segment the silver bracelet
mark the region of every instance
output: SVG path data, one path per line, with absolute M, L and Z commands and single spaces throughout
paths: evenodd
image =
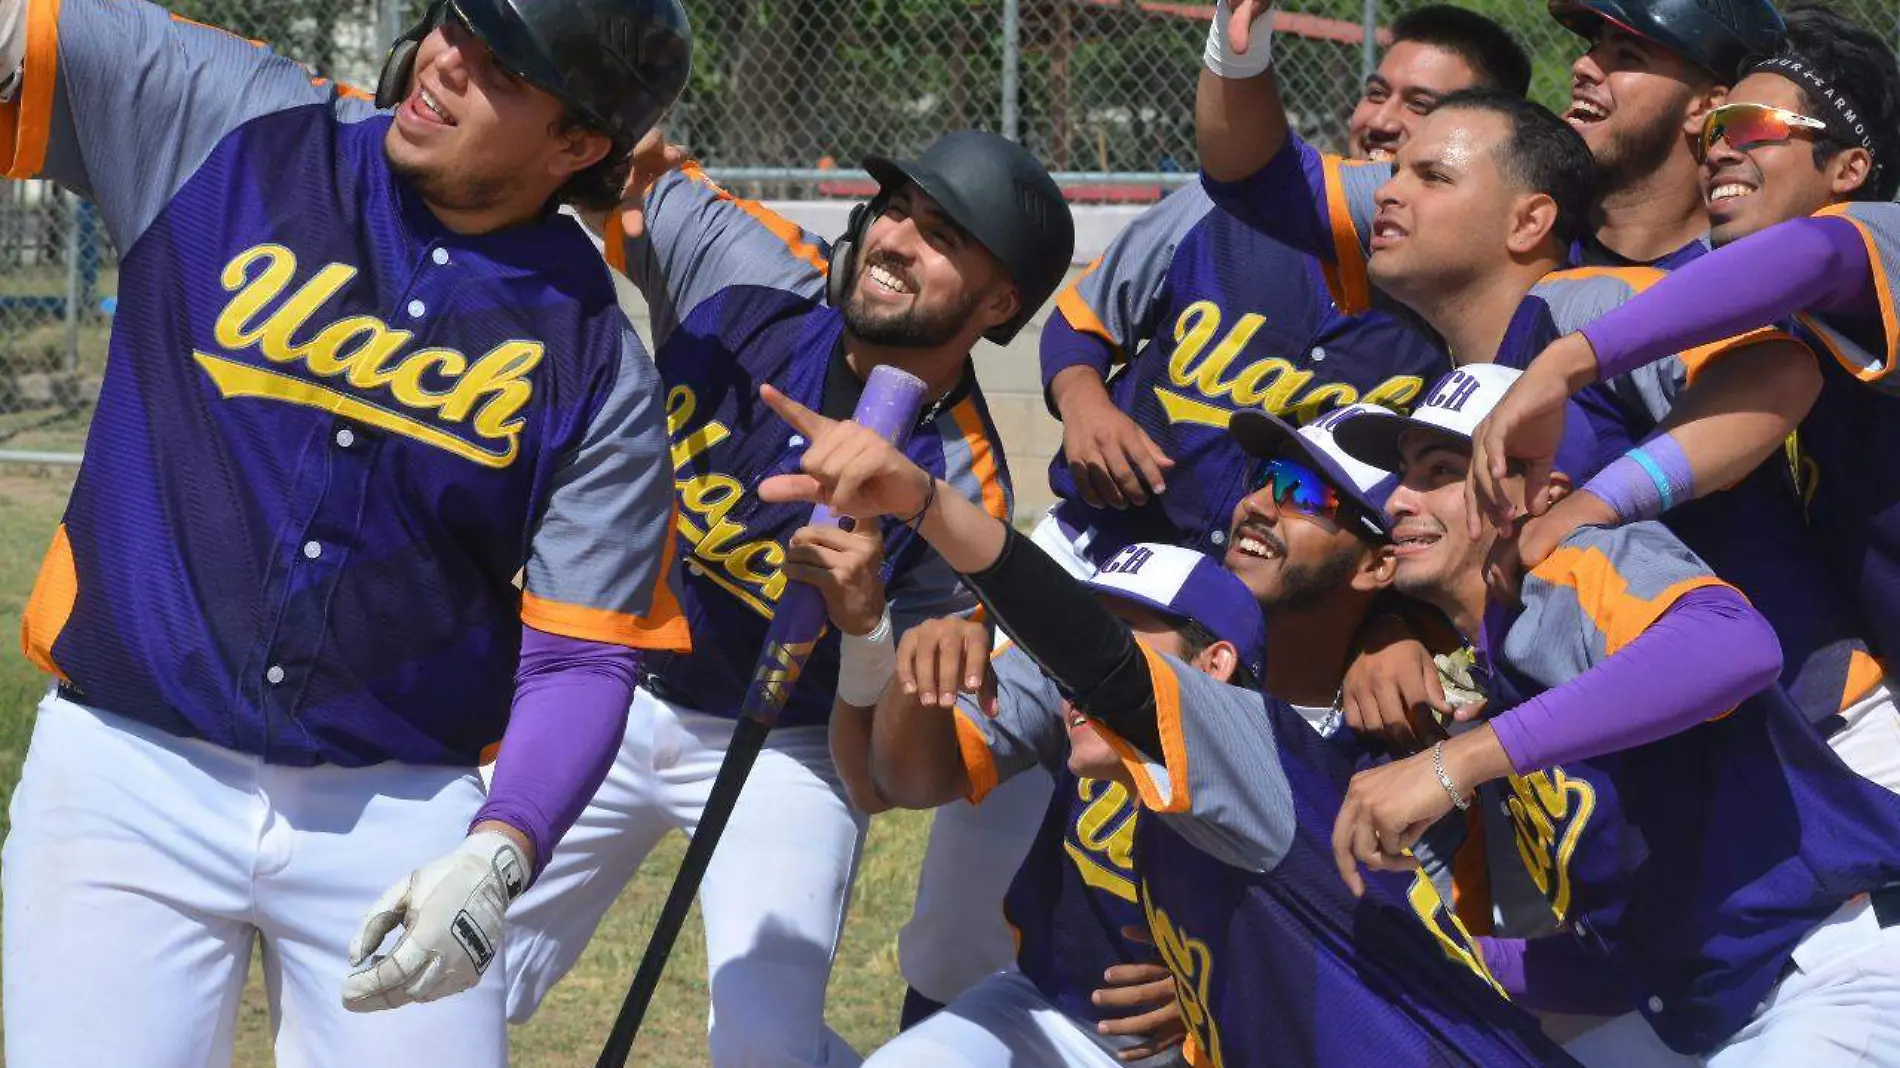
M 1434 744 L 1432 754 L 1434 770 L 1441 785 L 1447 792 L 1456 808 L 1462 811 L 1470 809 L 1470 797 L 1461 797 L 1455 784 L 1445 769 L 1442 753 L 1445 742 L 1441 741 Z

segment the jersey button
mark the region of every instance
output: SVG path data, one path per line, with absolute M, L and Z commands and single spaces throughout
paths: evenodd
M 1327 357 L 1327 353 L 1323 346 L 1317 346 L 1312 351 L 1311 356 L 1312 362 L 1323 362 Z
M 1647 1007 L 1651 1013 L 1661 1013 L 1664 1009 L 1664 1002 L 1660 997 L 1652 995 L 1647 1002 Z
M 313 540 L 305 543 L 302 548 L 303 555 L 308 559 L 315 560 L 321 556 L 322 548 L 319 542 Z
M 703 568 L 698 563 L 689 562 L 686 569 L 694 576 L 702 576 L 704 572 Z
M 355 436 L 352 430 L 346 427 L 338 429 L 335 435 L 335 443 L 341 448 L 347 449 L 353 446 L 355 440 Z
M 450 260 L 449 252 L 446 249 L 438 247 L 433 250 L 432 255 L 432 259 L 435 264 L 439 266 L 447 266 Z
M 1222 532 L 1217 530 L 1209 533 L 1209 541 L 1216 546 L 1221 546 L 1225 544 L 1226 540 L 1226 535 Z
M 420 299 L 413 299 L 408 303 L 406 311 L 411 318 L 420 318 L 426 313 L 426 306 Z
M 279 665 L 272 665 L 266 671 L 265 676 L 268 682 L 272 685 L 276 685 L 282 683 L 286 676 L 285 670 Z

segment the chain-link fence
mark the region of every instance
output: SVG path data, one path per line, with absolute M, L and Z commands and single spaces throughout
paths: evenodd
M 669 136 L 687 145 L 722 179 L 755 196 L 860 197 L 870 190 L 856 164 L 865 154 L 915 152 L 944 130 L 968 126 L 998 130 L 1023 141 L 1057 171 L 1075 202 L 1148 202 L 1195 172 L 1192 104 L 1197 66 L 1213 4 L 1163 0 L 686 0 L 697 43 L 692 82 L 669 122 Z M 0 187 L 0 459 L 77 460 L 101 369 L 113 308 L 117 259 L 91 207 L 46 183 L 25 181 Z M 1276 65 L 1297 129 L 1321 147 L 1340 149 L 1344 124 L 1391 20 L 1427 0 L 1284 0 L 1274 42 Z M 349 85 L 371 86 L 389 40 L 421 12 L 424 0 L 179 0 L 169 5 L 178 15 L 236 30 Z M 1534 58 L 1533 97 L 1561 108 L 1579 41 L 1550 19 L 1541 0 L 1461 0 L 1506 25 Z M 1900 44 L 1900 7 L 1891 0 L 1838 0 L 1837 7 Z

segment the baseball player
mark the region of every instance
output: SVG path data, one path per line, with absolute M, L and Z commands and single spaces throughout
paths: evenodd
M 1141 927 L 1130 866 L 1136 802 L 1117 784 L 1114 757 L 1090 731 L 1037 735 L 1044 748 L 1012 754 L 1023 759 L 965 765 L 965 758 L 988 749 L 950 746 L 932 706 L 948 711 L 956 682 L 932 683 L 962 659 L 959 643 L 974 639 L 968 627 L 945 621 L 927 639 L 922 629 L 900 649 L 900 679 L 909 663 L 935 664 L 916 694 L 885 694 L 870 767 L 894 802 L 928 808 L 965 797 L 986 806 L 991 792 L 1032 769 L 1046 768 L 1057 786 L 1001 908 L 1018 944 L 1011 971 L 988 976 L 875 1055 L 871 1063 L 911 1064 L 933 1057 L 966 1064 L 1004 1064 L 1011 1053 L 1026 1058 L 1045 1043 L 1070 1051 L 1069 1063 L 1112 1063 L 1110 1048 L 1124 1061 L 1155 1049 L 1154 1041 L 1117 1040 L 1129 1028 L 1153 1026 L 1145 1004 L 1128 1005 L 1125 1019 L 1112 1012 L 1135 993 L 1100 987 L 1103 974 L 1140 968 L 1153 955 L 1123 934 L 1125 926 Z M 1339 455 L 1326 428 L 1344 413 L 1331 413 L 1296 433 L 1273 417 L 1254 412 L 1236 416 L 1235 439 L 1255 457 L 1254 488 L 1235 510 L 1225 563 L 1257 601 L 1245 611 L 1209 614 L 1196 592 L 1228 585 L 1201 575 L 1216 564 L 1190 549 L 1157 545 L 1132 545 L 1087 580 L 1103 596 L 1130 598 L 1178 618 L 1162 629 L 1168 633 L 1190 616 L 1206 625 L 1197 650 L 1223 636 L 1242 653 L 1233 682 L 1282 695 L 1323 735 L 1339 731 L 1338 688 L 1353 634 L 1385 580 L 1386 539 L 1376 523 L 1350 520 L 1352 515 L 1376 515 L 1378 484 L 1388 477 Z M 1243 621 L 1257 627 L 1261 608 L 1267 609 L 1266 639 L 1277 652 L 1262 672 Z M 1054 707 L 1010 713 L 1058 725 L 1062 714 Z
M 1387 1058 L 1394 1063 L 1572 1064 L 1523 1013 L 1497 995 L 1469 938 L 1423 876 L 1384 875 L 1367 897 L 1354 899 L 1335 878 L 1326 841 L 1351 758 L 1285 702 L 1230 683 L 1237 658 L 1204 650 L 1192 667 L 1144 645 L 1077 580 L 1013 529 L 983 514 L 864 428 L 821 416 L 767 386 L 765 402 L 813 440 L 796 472 L 773 477 L 759 487 L 767 500 L 822 500 L 845 514 L 904 516 L 969 584 L 1042 678 L 999 665 L 999 685 L 1041 687 L 1041 695 L 999 696 L 998 707 L 1075 708 L 1066 723 L 1094 722 L 1123 762 L 1122 783 L 1155 818 L 1137 818 L 1133 850 L 1139 897 L 1154 944 L 1175 977 L 1197 1065 L 1361 1065 Z M 1201 572 L 1230 590 L 1193 596 L 1220 619 L 1250 598 L 1239 579 L 1211 566 Z M 1006 741 L 1012 723 L 1001 717 L 994 726 L 997 755 L 970 760 L 964 767 L 1025 763 L 1023 741 Z M 983 671 L 988 642 L 967 642 L 957 678 Z M 1345 500 L 1332 515 L 1338 524 L 1378 522 L 1359 501 Z M 1116 566 L 1143 571 L 1150 561 L 1131 557 Z
M 1328 297 L 1322 262 L 1243 224 L 1213 204 L 1197 183 L 1183 187 L 1131 222 L 1087 270 L 1060 294 L 1040 340 L 1043 380 L 1052 409 L 1063 421 L 1064 443 L 1050 467 L 1050 485 L 1058 499 L 1030 536 L 1081 576 L 1135 540 L 1183 544 L 1219 556 L 1252 462 L 1226 441 L 1225 422 L 1236 409 L 1262 409 L 1303 421 L 1358 400 L 1402 408 L 1449 365 L 1441 347 L 1414 321 L 1380 311 L 1348 317 Z M 913 1022 L 1014 957 L 1014 941 L 996 908 L 1047 807 L 1050 781 L 1033 768 L 991 792 L 980 807 L 957 801 L 935 811 L 912 917 L 899 934 L 899 961 L 908 983 L 904 1023 Z M 1522 95 L 1530 82 L 1530 61 L 1506 30 L 1478 13 L 1431 4 L 1393 20 L 1389 44 L 1348 121 L 1347 140 L 1361 158 L 1388 158 L 1444 94 L 1479 84 Z
M 1000 521 L 1013 511 L 1002 447 L 968 357 L 979 338 L 1006 344 L 1057 287 L 1072 258 L 1073 222 L 1060 192 L 1039 162 L 1019 145 L 988 133 L 966 130 L 941 137 L 915 160 L 867 159 L 881 189 L 835 247 L 711 183 L 694 162 L 636 173 L 637 197 L 609 245 L 652 308 L 656 361 L 666 386 L 678 515 L 682 608 L 696 635 L 692 657 L 643 657 L 641 682 L 618 759 L 538 886 L 517 905 L 509 966 L 511 1019 L 524 1021 L 578 957 L 606 910 L 664 832 L 696 828 L 780 595 L 791 578 L 816 584 L 825 595 L 832 626 L 813 651 L 727 825 L 701 886 L 712 1006 L 712 1064 L 850 1064 L 857 1055 L 823 1023 L 825 992 L 867 818 L 846 795 L 853 770 L 833 763 L 827 731 L 856 731 L 890 675 L 895 639 L 917 621 L 974 608 L 952 572 L 903 526 L 847 532 L 807 525 L 808 508 L 759 500 L 758 481 L 793 464 L 807 440 L 756 401 L 756 384 L 769 381 L 817 409 L 849 415 L 872 368 L 893 363 L 925 380 L 929 394 L 907 453 Z
M 1577 387 L 1649 360 L 1666 348 L 1735 328 L 1801 317 L 1817 346 L 1833 358 L 1793 364 L 1809 378 L 1796 395 L 1813 405 L 1798 434 L 1811 535 L 1839 570 L 1883 659 L 1900 646 L 1900 625 L 1886 580 L 1894 558 L 1881 516 L 1897 493 L 1884 464 L 1874 463 L 1894 416 L 1884 384 L 1893 356 L 1888 278 L 1900 225 L 1888 205 L 1900 183 L 1899 99 L 1900 67 L 1886 44 L 1866 29 L 1820 6 L 1791 9 L 1783 52 L 1761 59 L 1703 128 L 1704 177 L 1717 252 L 1602 319 L 1551 344 L 1479 432 L 1473 478 L 1474 500 L 1496 515 L 1499 502 L 1491 470 L 1502 457 L 1522 457 L 1534 473 L 1548 462 L 1536 444 L 1542 412 Z M 1692 423 L 1668 441 L 1685 456 L 1689 477 L 1654 479 L 1649 452 L 1629 458 L 1628 492 L 1614 498 L 1617 519 L 1648 518 L 1722 484 L 1702 474 L 1736 452 L 1774 444 L 1766 427 L 1747 434 L 1696 434 Z M 1900 790 L 1900 745 L 1889 685 L 1876 665 L 1873 692 L 1820 721 L 1832 744 L 1857 771 Z M 1686 394 L 1693 399 L 1737 384 L 1699 381 Z
M 456 1047 L 460 1064 L 505 1064 L 504 910 L 535 878 L 602 775 L 622 732 L 636 648 L 685 650 L 687 631 L 664 579 L 672 509 L 660 383 L 581 227 L 556 206 L 614 202 L 639 139 L 685 86 L 692 46 L 683 11 L 669 0 L 438 1 L 394 46 L 373 100 L 246 41 L 139 2 L 8 0 L 0 5 L 9 177 L 47 177 L 96 201 L 122 259 L 118 317 L 84 464 L 24 614 L 25 653 L 55 681 L 39 708 L 4 847 L 6 1061 L 17 1066 L 226 1064 L 254 937 L 260 938 L 280 1063 L 345 1066 Z M 506 750 L 485 800 L 475 767 L 505 734 Z
M 1283 121 L 1250 123 L 1248 137 L 1238 132 L 1239 116 L 1263 109 L 1269 119 L 1284 120 L 1271 77 L 1225 78 L 1202 74 L 1200 124 L 1206 183 L 1212 195 L 1254 223 L 1312 249 L 1332 263 L 1350 300 L 1399 299 L 1442 333 L 1456 362 L 1525 366 L 1546 344 L 1626 302 L 1667 275 L 1645 267 L 1556 270 L 1587 215 L 1590 160 L 1577 136 L 1547 111 L 1514 98 L 1480 92 L 1449 96 L 1406 144 L 1398 168 L 1323 158 L 1285 132 Z M 1868 695 L 1880 677 L 1851 604 L 1811 539 L 1783 471 L 1762 462 L 1780 451 L 1771 443 L 1696 477 L 1733 488 L 1672 516 L 1672 529 L 1772 621 L 1786 653 L 1783 685 L 1815 722 Z M 1565 500 L 1564 510 L 1595 522 L 1610 518 L 1603 501 L 1620 493 L 1621 471 L 1604 470 L 1625 452 L 1689 417 L 1675 403 L 1689 377 L 1738 383 L 1729 405 L 1699 422 L 1699 432 L 1766 440 L 1765 429 L 1785 438 L 1803 415 L 1801 360 L 1812 358 L 1807 347 L 1783 330 L 1760 330 L 1689 350 L 1596 385 L 1576 398 L 1556 462 L 1594 490 Z
M 1690 138 L 1685 136 L 1734 83 L 1747 56 L 1771 53 L 1783 26 L 1769 0 L 1552 0 L 1550 14 L 1589 44 L 1573 64 L 1571 98 L 1562 117 L 1584 140 L 1597 164 L 1597 193 L 1584 232 L 1571 243 L 1566 266 L 1671 269 L 1707 251 L 1707 237 Z M 1439 703 L 1425 685 L 1432 676 L 1423 650 L 1409 639 L 1402 619 L 1381 635 L 1385 652 L 1364 657 L 1348 677 L 1347 704 L 1361 719 L 1403 730 L 1407 711 Z M 1710 542 L 1728 530 L 1764 526 L 1758 512 L 1775 513 L 1772 526 L 1792 531 L 1786 492 L 1764 484 L 1731 501 L 1758 498 L 1748 505 L 1710 505 L 1669 518 L 1676 530 L 1706 555 Z M 1753 480 L 1766 484 L 1778 475 L 1761 472 Z M 1774 495 L 1781 503 L 1763 506 L 1759 499 Z M 1817 632 L 1814 642 L 1827 645 L 1831 637 Z M 1794 671 L 1806 660 L 1793 656 Z
M 1519 856 L 1578 946 L 1604 963 L 1667 1045 L 1710 1066 L 1900 1064 L 1900 1029 L 1888 1003 L 1900 979 L 1900 851 L 1900 797 L 1850 772 L 1773 683 L 1780 666 L 1774 634 L 1760 615 L 1658 523 L 1560 530 L 1558 548 L 1527 574 L 1488 524 L 1472 538 L 1465 495 L 1471 433 L 1519 372 L 1478 364 L 1448 374 L 1412 417 L 1362 414 L 1337 428 L 1340 445 L 1360 460 L 1403 475 L 1386 504 L 1398 553 L 1397 588 L 1439 606 L 1484 653 L 1496 716 L 1429 751 L 1355 776 L 1333 837 L 1342 875 L 1357 888 L 1356 860 L 1375 869 L 1410 865 L 1403 851 L 1419 828 L 1464 805 L 1479 782 L 1508 780 Z M 1560 466 L 1541 490 L 1548 499 L 1568 491 Z M 1524 486 L 1512 473 L 1505 490 L 1522 507 Z

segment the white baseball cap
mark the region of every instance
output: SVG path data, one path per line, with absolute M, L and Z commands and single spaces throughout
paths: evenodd
M 1097 593 L 1138 604 L 1172 618 L 1194 620 L 1216 638 L 1233 643 L 1240 659 L 1256 680 L 1264 679 L 1265 649 L 1264 617 L 1260 605 L 1249 588 L 1217 560 L 1189 548 L 1157 543 L 1138 543 L 1123 548 L 1085 583 Z
M 1337 429 L 1363 415 L 1396 415 L 1386 408 L 1367 404 L 1356 404 L 1331 411 L 1298 429 L 1281 419 L 1262 410 L 1246 409 L 1234 412 L 1229 424 L 1230 435 L 1245 453 L 1264 459 L 1285 458 L 1302 462 L 1313 468 L 1337 493 L 1358 505 L 1357 531 L 1379 541 L 1389 538 L 1389 525 L 1382 508 L 1394 481 L 1388 472 L 1362 462 L 1343 448 L 1337 438 Z
M 1490 414 L 1522 371 L 1495 364 L 1472 364 L 1455 369 L 1439 380 L 1410 417 L 1381 409 L 1356 416 L 1334 428 L 1334 437 L 1339 446 L 1352 457 L 1381 471 L 1398 472 L 1404 466 L 1399 442 L 1408 431 L 1422 430 L 1468 443 L 1479 424 Z

